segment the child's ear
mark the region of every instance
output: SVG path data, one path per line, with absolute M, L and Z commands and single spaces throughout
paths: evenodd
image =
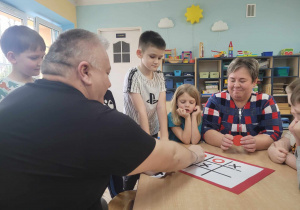
M 92 84 L 92 80 L 91 75 L 92 77 L 91 70 L 91 66 L 88 62 L 84 61 L 83 61 L 79 63 L 77 69 L 78 74 L 82 82 L 87 85 L 91 85 Z
M 136 52 L 136 53 L 138 57 L 138 58 L 142 58 L 142 50 L 140 49 L 139 48 Z
M 10 51 L 6 54 L 6 56 L 7 60 L 12 64 L 16 64 L 17 63 L 16 54 L 14 52 Z

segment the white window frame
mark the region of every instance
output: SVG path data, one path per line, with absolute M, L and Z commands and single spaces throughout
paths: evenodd
M 27 14 L 15 8 L 1 2 L 0 3 L 0 11 L 1 11 L 8 14 L 16 17 L 21 19 L 22 21 L 22 25 L 23 25 L 27 26 L 27 22 L 28 16 Z
M 62 32 L 62 28 L 61 28 L 58 26 L 43 19 L 38 17 L 36 17 L 35 20 L 35 29 L 39 34 L 39 26 L 40 24 L 52 29 L 58 31 L 60 35 Z M 51 36 L 53 43 L 55 40 L 55 39 L 53 31 L 51 31 Z

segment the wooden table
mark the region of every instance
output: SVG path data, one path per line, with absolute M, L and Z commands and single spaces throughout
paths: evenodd
M 201 145 L 205 151 L 263 167 L 269 168 L 275 170 L 274 172 L 238 195 L 208 183 L 179 172 L 161 179 L 150 177 L 146 175 L 141 175 L 133 210 L 197 210 L 202 209 L 206 210 L 231 209 L 261 209 L 265 210 L 286 209 L 300 209 L 300 191 L 298 188 L 297 171 L 286 165 L 275 164 L 270 160 L 266 151 L 258 151 L 254 153 L 247 153 L 240 147 L 234 147 L 227 151 L 223 151 L 219 148 L 202 143 Z

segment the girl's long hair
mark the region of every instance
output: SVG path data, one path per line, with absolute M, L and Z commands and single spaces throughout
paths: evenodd
M 191 97 L 195 99 L 196 105 L 196 106 L 198 105 L 201 109 L 200 96 L 199 92 L 196 87 L 190 84 L 183 84 L 177 88 L 174 94 L 172 99 L 171 104 L 172 109 L 171 110 L 173 123 L 178 126 L 182 123 L 180 117 L 176 111 L 178 109 L 177 105 L 177 101 L 180 96 L 185 93 L 189 94 Z M 200 125 L 201 121 L 201 115 L 200 113 L 197 117 L 197 124 Z

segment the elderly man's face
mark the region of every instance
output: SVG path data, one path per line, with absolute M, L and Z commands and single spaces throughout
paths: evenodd
M 252 91 L 256 84 L 256 81 L 252 81 L 252 79 L 249 72 L 245 67 L 241 67 L 241 68 L 237 70 L 229 75 L 228 76 L 228 90 L 230 94 L 234 101 L 236 101 L 243 102 L 248 100 L 251 95 Z
M 111 85 L 109 78 L 109 73 L 110 75 L 111 68 L 108 56 L 104 48 L 103 47 L 99 47 L 96 51 L 97 55 L 96 66 L 93 66 L 94 70 L 93 85 L 93 99 L 102 102 L 100 103 L 104 103 L 104 96 L 107 90 Z

